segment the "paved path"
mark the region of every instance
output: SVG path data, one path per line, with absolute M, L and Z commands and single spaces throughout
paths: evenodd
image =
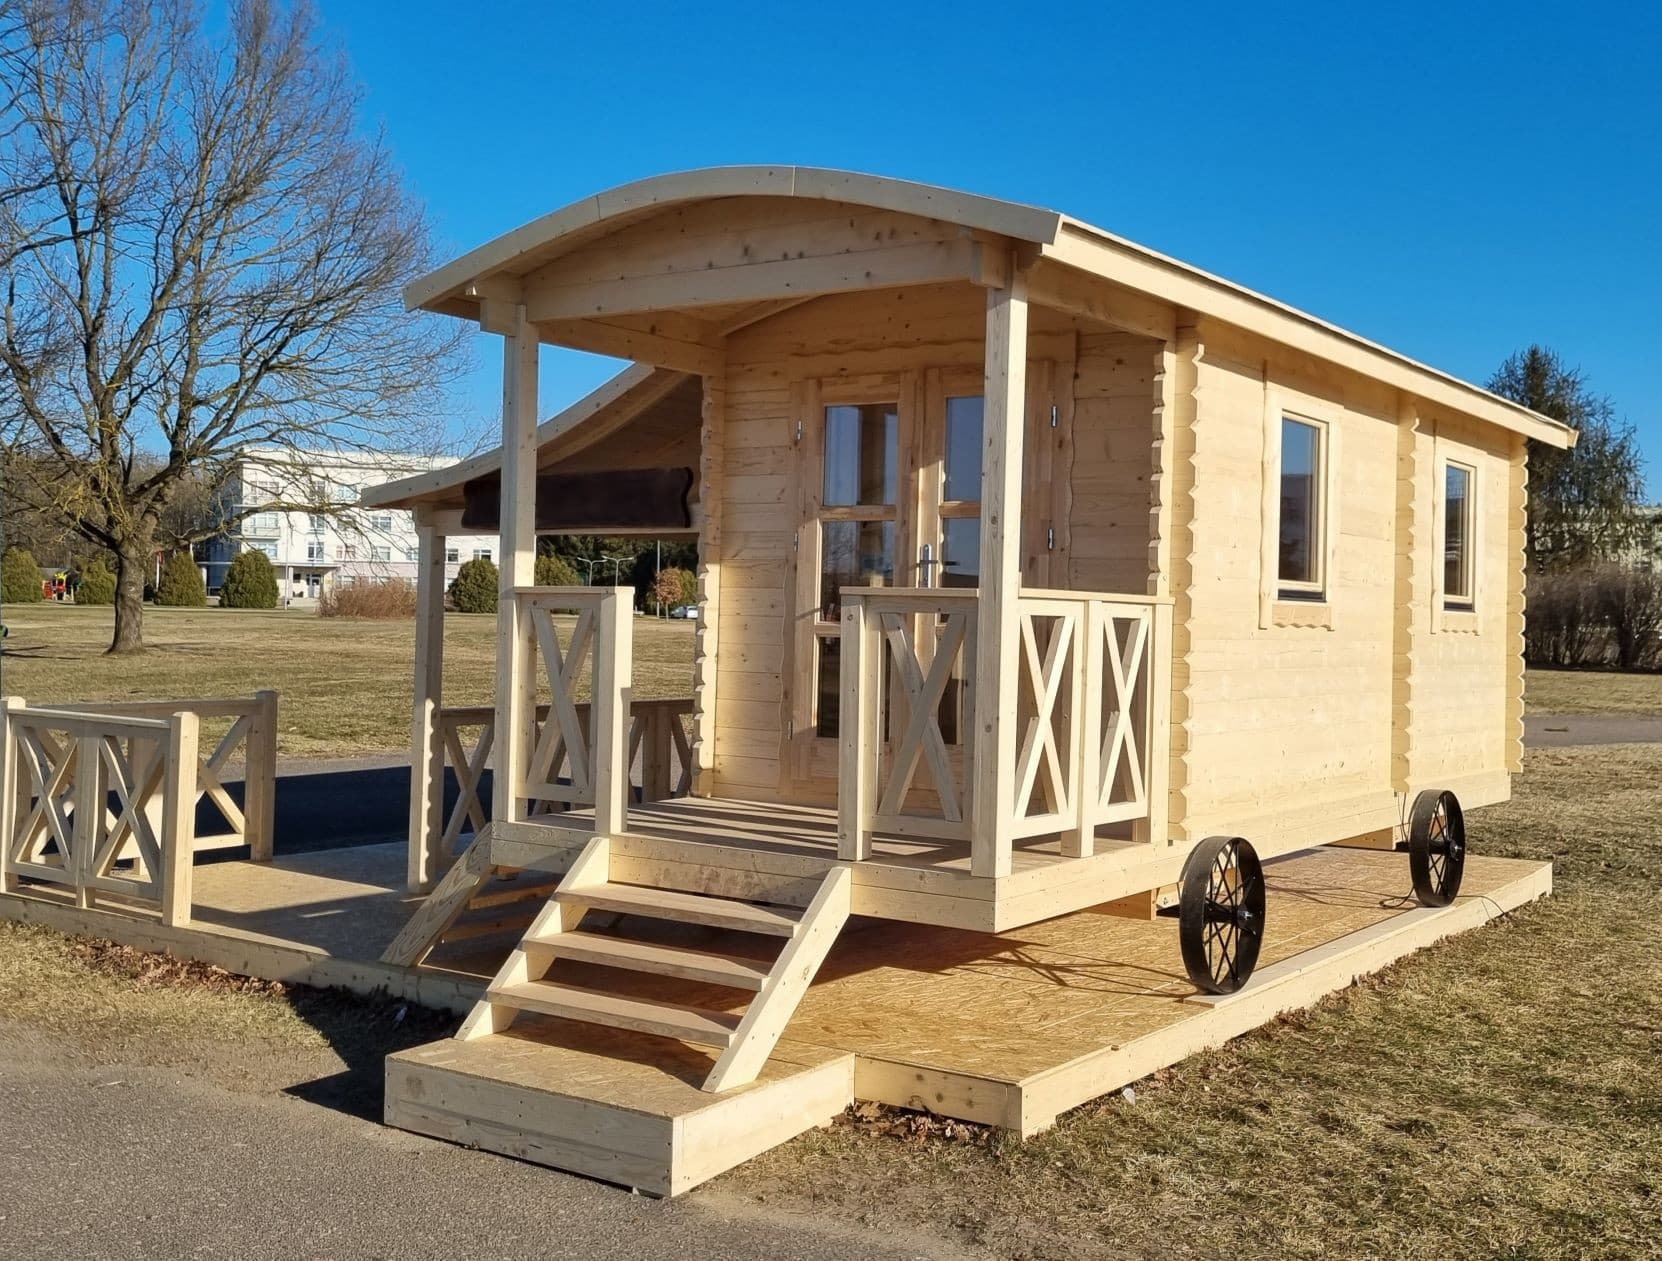
M 1561 747 L 1629 743 L 1662 743 L 1662 716 L 1638 714 L 1580 715 L 1554 715 L 1543 714 L 1525 716 L 1525 744 L 1530 747 Z
M 830 1261 L 835 1258 L 957 1258 L 972 1255 L 957 1246 L 921 1236 L 874 1232 L 826 1218 L 794 1216 L 713 1187 L 672 1202 L 655 1201 L 575 1177 L 403 1133 L 286 1095 L 241 1093 L 170 1068 L 54 1065 L 45 1055 L 7 1047 L 0 1037 L 0 1158 L 6 1170 L 0 1220 L 7 1261 L 98 1261 L 161 1257 L 310 1259 L 641 1258 L 723 1261 L 752 1257 L 778 1261 Z

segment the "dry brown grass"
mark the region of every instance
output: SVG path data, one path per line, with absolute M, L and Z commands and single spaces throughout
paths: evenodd
M 1662 673 L 1623 673 L 1602 670 L 1530 669 L 1526 677 L 1526 703 L 1528 712 L 1542 714 L 1587 714 L 1662 715 Z
M 309 611 L 147 609 L 144 623 L 150 651 L 134 657 L 105 658 L 113 617 L 111 609 L 42 605 L 8 607 L 5 618 L 12 632 L 0 661 L 0 689 L 39 702 L 247 695 L 262 687 L 279 690 L 279 750 L 285 755 L 319 757 L 406 751 L 409 745 L 414 623 L 318 617 Z M 635 620 L 635 692 L 643 698 L 690 695 L 694 623 L 640 618 Z M 494 684 L 495 618 L 487 615 L 448 614 L 446 618 L 446 703 L 461 705 L 490 703 Z

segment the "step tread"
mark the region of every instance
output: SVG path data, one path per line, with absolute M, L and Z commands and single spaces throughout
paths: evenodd
M 702 1045 L 724 1048 L 730 1044 L 741 1019 L 740 1015 L 679 1006 L 572 987 L 541 980 L 489 988 L 486 1000 L 521 1010 L 597 1024 L 672 1037 Z
M 804 912 L 797 908 L 762 904 L 651 887 L 609 883 L 558 891 L 556 899 L 598 909 L 786 937 L 793 936 Z
M 546 948 L 558 958 L 710 983 L 759 992 L 768 977 L 771 965 L 765 961 L 690 949 L 578 930 L 552 933 L 542 937 L 526 936 L 524 945 Z

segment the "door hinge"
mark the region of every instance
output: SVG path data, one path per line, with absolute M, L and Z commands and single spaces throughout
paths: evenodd
M 804 427 L 803 422 L 799 419 L 796 423 L 794 441 L 799 444 L 803 439 L 804 435 Z
M 799 533 L 793 533 L 792 542 L 792 547 L 793 553 L 798 551 L 799 547 Z
M 1059 427 L 1059 405 L 1052 404 L 1050 411 L 1050 425 L 1053 429 Z
M 785 724 L 785 735 L 788 742 L 794 738 L 794 720 L 787 720 Z
M 1047 550 L 1054 551 L 1055 547 L 1055 531 L 1053 525 L 1047 528 Z

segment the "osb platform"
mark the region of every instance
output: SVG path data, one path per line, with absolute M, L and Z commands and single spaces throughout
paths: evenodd
M 1459 902 L 1435 912 L 1413 904 L 1405 855 L 1366 849 L 1327 848 L 1268 863 L 1267 933 L 1258 972 L 1243 993 L 1216 1001 L 1198 997 L 1182 973 L 1175 921 L 1134 921 L 1087 910 L 997 936 L 890 921 L 852 920 L 787 1028 L 764 1083 L 813 1069 L 816 1092 L 832 1075 L 825 1066 L 854 1059 L 852 1097 L 914 1107 L 1033 1134 L 1070 1108 L 1305 1005 L 1423 946 L 1551 892 L 1550 864 L 1473 856 Z M 287 857 L 273 864 L 219 863 L 196 868 L 196 924 L 180 930 L 112 911 L 84 910 L 35 897 L 0 894 L 0 915 L 194 958 L 251 975 L 402 996 L 465 1013 L 513 943 L 513 936 L 476 939 L 435 955 L 439 965 L 398 969 L 376 959 L 420 901 L 399 891 L 404 847 L 396 844 Z M 520 1139 L 466 1140 L 535 1160 L 551 1124 L 539 1110 L 547 1081 L 615 1082 L 616 1096 L 585 1084 L 595 1107 L 612 1108 L 650 1097 L 671 1121 L 712 1105 L 693 1085 L 713 1062 L 708 1052 L 649 1038 L 642 1063 L 615 1063 L 621 1043 L 585 1029 L 549 1051 L 525 1050 Z M 738 1116 L 720 1142 L 736 1151 L 819 1123 L 819 1094 L 800 1090 L 815 1106 L 763 1125 L 752 1108 L 703 1114 L 689 1132 Z M 720 1008 L 733 994 L 680 984 L 678 1001 Z M 678 1190 L 697 1161 L 677 1166 L 666 1156 L 661 1185 Z M 447 1041 L 433 1055 L 486 1056 Z M 466 1078 L 475 1060 L 454 1058 L 441 1061 Z M 438 1118 L 411 1127 L 451 1137 Z M 625 1180 L 650 1190 L 655 1184 L 635 1167 Z M 578 1073 L 562 1055 L 593 1056 Z

